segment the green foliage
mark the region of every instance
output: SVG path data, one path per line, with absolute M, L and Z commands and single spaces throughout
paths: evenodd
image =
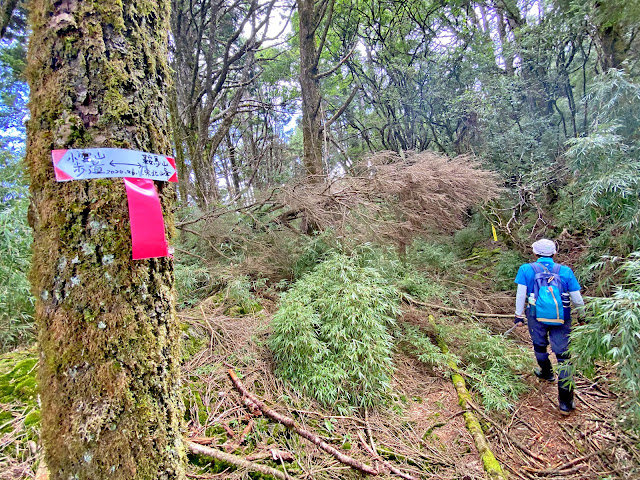
M 292 271 L 294 279 L 298 279 L 315 268 L 320 263 L 331 253 L 336 251 L 339 247 L 339 244 L 334 237 L 334 233 L 330 230 L 326 230 L 310 238 L 308 242 L 303 245 L 301 253 L 293 265 Z
M 464 372 L 473 389 L 481 395 L 485 407 L 489 409 L 505 410 L 511 407 L 521 393 L 527 390 L 526 383 L 519 377 L 522 372 L 529 371 L 532 365 L 528 350 L 511 340 L 500 335 L 495 335 L 485 326 L 468 322 L 464 322 L 456 325 L 450 325 L 442 323 L 436 324 L 437 335 L 441 338 L 446 339 L 449 349 L 461 359 L 459 366 Z
M 457 254 L 463 258 L 470 256 L 474 247 L 475 247 L 488 237 L 487 233 L 475 225 L 470 226 L 462 229 L 455 233 L 453 240 Z
M 450 246 L 440 243 L 438 243 L 424 239 L 416 239 L 406 253 L 406 263 L 419 268 L 426 268 L 431 272 L 450 273 L 455 272 L 458 259 Z
M 283 296 L 281 304 L 272 321 L 273 333 L 268 342 L 276 363 L 276 373 L 290 383 L 294 388 L 315 398 L 324 405 L 343 411 L 355 406 L 369 407 L 385 403 L 388 399 L 392 366 L 392 338 L 390 332 L 398 312 L 398 293 L 374 267 L 363 265 L 357 256 L 332 253 L 313 271 L 300 278 Z
M 27 276 L 30 266 L 31 250 L 31 232 L 27 223 L 28 193 L 18 157 L 9 150 L 2 150 L 0 154 L 0 211 L 0 351 L 5 351 L 30 340 L 32 336 L 32 320 L 34 300 L 31 295 Z
M 514 282 L 518 269 L 523 263 L 527 263 L 527 260 L 518 252 L 512 250 L 508 250 L 500 253 L 493 268 L 494 288 L 499 291 L 511 291 L 514 287 Z
M 227 314 L 234 316 L 239 316 L 256 313 L 262 309 L 262 307 L 252 292 L 264 286 L 266 281 L 265 279 L 260 279 L 253 282 L 248 276 L 236 276 L 228 280 L 226 284 L 225 294 L 225 302 L 233 305 L 227 310 Z
M 615 287 L 613 295 L 609 298 L 591 298 L 587 305 L 589 314 L 588 322 L 573 329 L 571 336 L 570 348 L 574 364 L 588 375 L 593 375 L 597 360 L 609 360 L 616 368 L 617 376 L 612 379 L 613 385 L 626 394 L 623 403 L 635 428 L 640 429 L 640 252 L 635 252 L 625 262 L 620 269 L 626 281 L 622 284 Z
M 596 257 L 606 254 L 617 255 L 627 255 L 637 246 L 637 231 L 640 225 L 640 163 L 638 155 L 640 151 L 640 113 L 640 85 L 622 71 L 611 70 L 598 78 L 586 101 L 597 107 L 590 135 L 568 141 L 569 148 L 565 154 L 571 168 L 576 174 L 576 181 L 569 186 L 571 201 L 575 198 L 576 206 L 572 204 L 571 213 L 575 220 L 582 220 L 585 229 L 593 230 L 596 238 L 605 231 L 607 237 L 623 235 L 631 230 L 636 234 L 625 238 L 626 246 L 621 244 L 622 250 L 596 248 Z
M 177 262 L 174 269 L 175 277 L 175 285 L 177 296 L 177 307 L 182 308 L 193 306 L 206 297 L 211 292 L 211 275 L 207 266 L 191 265 Z
M 449 301 L 449 297 L 454 292 L 441 283 L 437 282 L 432 278 L 427 277 L 417 272 L 409 271 L 398 281 L 398 287 L 402 290 L 406 292 L 412 297 L 418 300 L 425 301 L 431 301 L 435 299 L 441 300 L 446 305 Z
M 399 323 L 394 333 L 399 348 L 414 356 L 420 361 L 446 371 L 448 363 L 452 362 L 457 364 L 460 360 L 457 356 L 449 352 L 443 353 L 440 347 L 433 343 L 431 339 L 415 325 L 404 323 Z

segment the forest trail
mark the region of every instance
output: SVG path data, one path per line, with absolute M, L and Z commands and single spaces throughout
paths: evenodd
M 478 415 L 494 453 L 503 467 L 509 471 L 511 477 L 529 480 L 548 478 L 574 479 L 629 478 L 640 478 L 638 471 L 640 456 L 633 443 L 638 439 L 632 434 L 621 430 L 616 424 L 616 395 L 608 389 L 604 374 L 591 381 L 579 376 L 576 377 L 576 410 L 569 416 L 562 415 L 558 409 L 557 384 L 539 380 L 531 373 L 524 376 L 529 389 L 518 401 L 510 412 L 504 413 L 488 412 L 474 404 L 472 408 Z M 511 321 L 494 319 L 489 323 L 497 336 L 511 327 Z M 526 328 L 517 329 L 511 334 L 523 345 L 530 349 L 530 339 Z
M 422 479 L 478 480 L 487 478 L 473 438 L 465 426 L 462 409 L 448 369 L 432 367 L 405 353 L 397 352 L 394 357 L 395 368 L 392 380 L 392 402 L 384 408 L 341 413 L 323 408 L 317 402 L 298 395 L 274 375 L 273 361 L 265 344 L 272 315 L 277 305 L 277 297 L 259 296 L 264 309 L 255 315 L 231 316 L 213 297 L 179 314 L 186 328 L 184 335 L 185 357 L 183 367 L 184 400 L 187 407 L 187 438 L 193 442 L 284 471 L 292 478 L 320 480 L 361 478 L 360 474 L 280 424 L 249 408 L 229 378 L 227 369 L 233 367 L 249 391 L 274 410 L 295 420 L 300 427 L 313 433 L 340 452 L 380 471 L 379 479 L 398 479 L 385 466 L 390 464 L 405 475 Z M 470 408 L 479 420 L 493 452 L 511 479 L 534 480 L 552 479 L 583 480 L 640 478 L 640 453 L 634 446 L 640 439 L 620 428 L 616 422 L 616 395 L 608 389 L 606 380 L 611 372 L 604 372 L 592 381 L 577 377 L 576 411 L 567 418 L 558 412 L 556 385 L 540 381 L 530 372 L 522 373 L 527 389 L 510 411 L 490 411 L 481 406 L 481 400 L 476 394 Z M 23 400 L 1 406 L 14 427 L 0 438 L 0 480 L 30 479 L 41 454 L 36 430 L 30 427 Z M 247 478 L 247 470 L 201 455 L 191 454 L 188 478 L 237 480 Z M 436 309 L 428 310 L 405 304 L 399 321 L 428 329 L 430 314 L 441 322 L 470 321 Z M 465 308 L 488 312 L 507 312 L 512 300 L 506 294 L 480 296 L 470 287 Z M 498 337 L 512 325 L 510 319 L 483 317 L 477 322 L 488 327 Z M 22 449 L 26 434 L 32 453 L 19 463 L 12 458 L 13 449 Z M 510 336 L 530 350 L 527 329 L 518 329 Z M 34 375 L 35 355 L 25 351 L 25 374 Z
M 247 388 L 272 408 L 295 419 L 298 423 L 348 455 L 382 470 L 378 478 L 400 478 L 391 474 L 367 451 L 372 445 L 380 456 L 408 475 L 420 478 L 473 480 L 487 478 L 472 436 L 467 431 L 456 391 L 451 382 L 448 371 L 432 369 L 411 356 L 399 353 L 394 357 L 395 371 L 393 379 L 394 401 L 391 407 L 368 412 L 364 415 L 348 414 L 342 415 L 326 410 L 311 400 L 298 396 L 274 377 L 271 357 L 264 347 L 270 315 L 276 303 L 269 304 L 262 315 L 239 318 L 226 316 L 211 303 L 205 303 L 182 317 L 208 338 L 206 347 L 192 358 L 184 368 L 192 394 L 190 435 L 219 448 L 252 458 L 270 457 L 275 452 L 288 452 L 294 460 L 285 467 L 294 478 L 323 479 L 355 478 L 352 470 L 276 423 L 261 416 L 255 416 L 247 409 L 225 373 L 229 361 L 240 373 Z M 604 375 L 591 382 L 579 377 L 577 381 L 576 410 L 570 417 L 561 416 L 557 407 L 557 385 L 537 380 L 532 372 L 523 374 L 528 389 L 509 412 L 486 411 L 475 398 L 471 409 L 479 419 L 492 450 L 509 477 L 530 480 L 554 478 L 582 480 L 637 478 L 640 455 L 633 447 L 637 439 L 616 426 L 616 395 L 608 390 Z M 427 327 L 429 313 L 443 317 L 444 313 L 434 310 L 430 312 L 406 304 L 400 321 Z M 233 472 L 217 465 L 213 470 L 193 472 L 193 478 L 243 478 L 240 471 Z M 484 299 L 484 311 L 508 311 L 509 296 L 495 294 Z M 482 318 L 495 335 L 500 335 L 511 326 L 511 320 Z M 517 342 L 531 349 L 526 328 L 512 333 Z M 199 397 L 207 415 L 195 408 Z

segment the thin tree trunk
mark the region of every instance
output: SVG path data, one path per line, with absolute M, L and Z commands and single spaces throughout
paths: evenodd
M 303 118 L 302 116 L 304 160 L 305 173 L 311 182 L 319 182 L 323 173 L 322 150 L 322 127 L 320 107 L 321 98 L 320 93 L 319 80 L 315 77 L 318 73 L 317 54 L 318 53 L 315 36 L 316 26 L 314 0 L 298 0 L 298 7 L 300 34 L 300 83 L 301 89 Z
M 179 113 L 177 103 L 177 93 L 173 88 L 169 98 L 169 106 L 173 137 L 176 153 L 176 164 L 179 178 L 178 187 L 180 201 L 183 205 L 187 205 L 188 201 L 188 189 L 190 174 L 190 170 L 185 162 L 184 141 L 184 134 L 182 128 L 182 123 L 179 117 Z
M 236 148 L 231 139 L 231 135 L 227 131 L 227 143 L 229 151 L 229 157 L 231 168 L 231 173 L 236 196 L 240 194 L 240 182 L 239 167 L 237 163 L 236 154 Z
M 166 64 L 169 9 L 167 0 L 150 4 L 146 1 L 112 2 L 58 2 L 32 0 L 29 11 L 32 34 L 29 44 L 28 75 L 31 92 L 28 131 L 27 160 L 31 183 L 30 223 L 34 231 L 32 282 L 38 328 L 40 397 L 42 404 L 42 443 L 52 480 L 101 480 L 184 479 L 185 454 L 180 430 L 183 411 L 179 387 L 179 327 L 173 300 L 173 259 L 167 258 L 133 261 L 125 189 L 122 179 L 82 180 L 57 183 L 53 175 L 51 149 L 94 147 L 122 147 L 162 154 L 171 154 L 165 89 L 171 78 Z M 175 188 L 165 183 L 157 183 L 166 221 L 171 225 Z

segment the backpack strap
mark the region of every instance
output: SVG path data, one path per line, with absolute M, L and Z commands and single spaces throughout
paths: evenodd
M 529 265 L 533 268 L 535 274 L 538 274 L 543 272 L 544 271 L 543 268 L 545 269 L 547 268 L 543 265 L 537 262 L 529 263 Z

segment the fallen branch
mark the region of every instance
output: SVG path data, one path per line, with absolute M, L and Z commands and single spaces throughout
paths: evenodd
M 513 315 L 505 314 L 497 314 L 481 313 L 475 312 L 434 304 L 419 301 L 413 298 L 407 294 L 403 292 L 403 298 L 405 298 L 408 302 L 419 306 L 423 306 L 449 312 L 463 314 L 477 317 L 500 318 L 508 318 L 513 319 Z
M 506 432 L 503 427 L 498 424 L 492 419 L 487 415 L 478 407 L 471 401 L 469 399 L 468 404 L 488 422 L 495 427 L 498 432 L 503 435 L 513 444 L 523 452 L 543 465 L 548 465 L 548 463 L 542 458 L 534 453 L 515 438 L 511 435 Z
M 465 424 L 474 441 L 480 455 L 487 477 L 491 480 L 507 480 L 507 476 L 493 453 L 477 418 L 470 409 L 471 397 L 467 389 L 463 376 L 454 361 L 451 358 L 447 363 L 451 370 L 451 380 L 457 392 L 460 406 L 464 411 Z M 438 337 L 438 345 L 444 354 L 448 354 L 448 348 L 442 339 Z M 429 314 L 429 319 L 430 323 L 435 324 L 435 318 Z
M 219 450 L 203 446 L 187 440 L 185 440 L 186 447 L 193 453 L 203 455 L 241 467 L 251 471 L 259 472 L 266 475 L 270 475 L 281 480 L 291 480 L 293 477 L 276 469 L 267 466 L 254 463 L 238 456 L 223 452 Z
M 527 467 L 522 467 L 533 473 L 540 475 L 545 475 L 568 474 L 569 472 L 573 473 L 574 470 L 579 470 L 582 466 L 587 467 L 589 465 L 585 465 L 574 467 L 574 466 L 587 460 L 597 455 L 599 455 L 613 448 L 615 445 L 609 445 L 596 451 L 591 452 L 588 454 L 576 458 L 558 466 L 544 470 Z
M 317 435 L 304 429 L 297 425 L 294 419 L 278 413 L 264 405 L 259 399 L 249 392 L 236 375 L 233 369 L 228 369 L 228 373 L 234 385 L 248 402 L 250 407 L 255 407 L 268 417 L 282 424 L 286 427 L 308 440 L 326 452 L 329 453 L 342 463 L 360 471 L 372 475 L 378 475 L 378 471 L 370 466 L 363 463 L 349 456 L 344 454 L 325 442 Z
M 283 462 L 293 462 L 295 459 L 292 453 L 285 451 L 277 449 L 270 449 L 269 451 L 256 453 L 250 455 L 245 458 L 249 461 L 263 460 L 269 458 L 275 461 Z
M 366 440 L 363 438 L 362 433 L 358 430 L 358 438 L 360 439 L 361 443 L 367 452 L 371 455 L 377 460 L 381 462 L 385 468 L 389 470 L 392 473 L 406 480 L 416 480 L 416 477 L 412 477 L 412 476 L 403 472 L 397 468 L 387 461 L 376 452 L 371 446 L 367 444 Z

